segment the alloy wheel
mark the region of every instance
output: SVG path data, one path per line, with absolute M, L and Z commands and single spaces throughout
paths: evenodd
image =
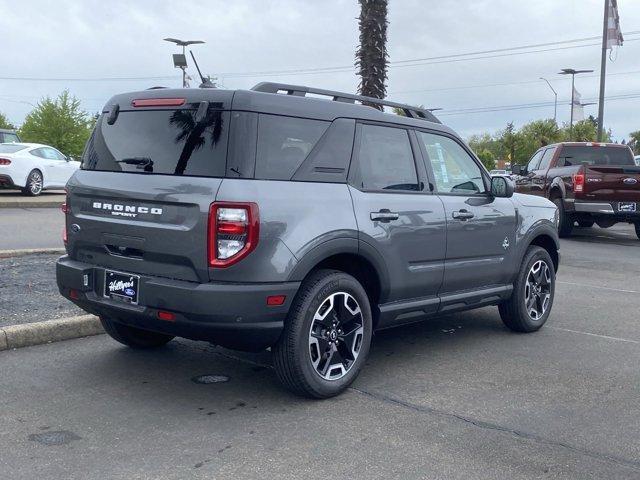
M 536 320 L 540 320 L 546 312 L 549 306 L 551 298 L 551 290 L 552 284 L 550 268 L 544 260 L 537 260 L 532 266 L 528 273 L 525 285 L 525 300 L 526 310 L 531 319 Z
M 362 312 L 360 306 L 353 296 L 345 292 L 337 292 L 330 295 L 322 302 L 314 315 L 309 332 L 309 350 L 310 360 L 315 372 L 325 380 L 338 380 L 348 373 L 355 363 L 361 350 L 364 330 Z
M 42 190 L 43 183 L 41 173 L 33 171 L 29 177 L 29 181 L 28 186 L 30 192 L 34 195 L 38 195 Z

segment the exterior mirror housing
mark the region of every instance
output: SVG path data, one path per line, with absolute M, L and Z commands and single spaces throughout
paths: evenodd
M 502 176 L 495 176 L 491 178 L 491 194 L 495 197 L 509 198 L 513 196 L 514 192 L 514 185 L 513 181 L 509 178 Z

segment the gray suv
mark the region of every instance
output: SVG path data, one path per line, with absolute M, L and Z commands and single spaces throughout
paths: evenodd
M 366 360 L 374 331 L 459 311 L 497 304 L 504 324 L 516 332 L 535 332 L 546 322 L 552 306 L 558 261 L 557 208 L 546 199 L 513 193 L 513 185 L 507 177 L 492 177 L 460 138 L 425 109 L 355 95 L 290 85 L 262 83 L 250 90 L 158 89 L 117 95 L 107 103 L 86 146 L 81 168 L 67 184 L 65 245 L 68 253 L 57 261 L 57 280 L 60 293 L 88 312 L 98 315 L 109 336 L 133 348 L 159 347 L 176 336 L 208 341 L 228 348 L 251 351 L 271 348 L 277 377 L 293 392 L 316 398 L 335 396 L 353 381 Z M 405 115 L 387 114 L 372 106 L 396 107 Z

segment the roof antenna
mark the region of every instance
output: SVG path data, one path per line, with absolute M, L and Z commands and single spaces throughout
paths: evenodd
M 217 88 L 215 84 L 211 81 L 210 77 L 204 77 L 199 67 L 194 55 L 192 51 L 190 49 L 190 54 L 193 60 L 197 70 L 202 82 L 199 88 Z

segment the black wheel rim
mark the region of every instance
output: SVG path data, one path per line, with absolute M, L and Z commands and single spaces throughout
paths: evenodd
M 551 271 L 547 263 L 543 260 L 537 260 L 532 266 L 528 273 L 525 285 L 525 304 L 527 313 L 532 320 L 539 321 L 548 310 L 551 299 L 551 292 L 552 284 Z
M 337 380 L 345 376 L 351 369 L 355 363 L 361 350 L 364 331 L 362 313 L 360 306 L 353 296 L 345 292 L 337 292 L 328 296 L 321 304 L 314 315 L 309 332 L 309 358 L 314 371 L 325 380 Z
M 29 180 L 29 186 L 28 184 L 29 189 L 32 194 L 36 195 L 40 193 L 42 189 L 42 179 L 41 175 L 37 172 L 34 172 L 30 175 Z

